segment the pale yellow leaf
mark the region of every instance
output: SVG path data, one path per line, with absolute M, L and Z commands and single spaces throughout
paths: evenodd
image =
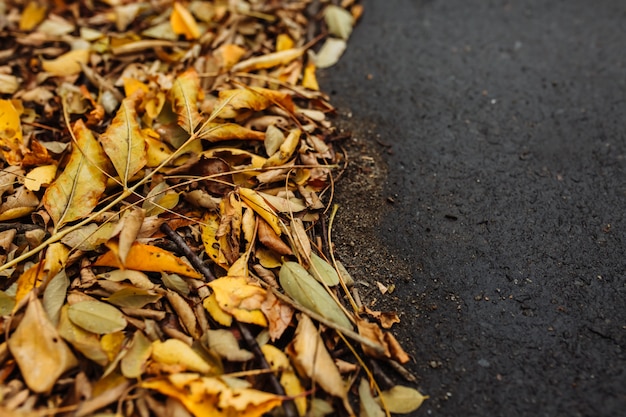
M 281 350 L 271 344 L 266 344 L 261 347 L 262 352 L 270 366 L 270 369 L 280 373 L 280 378 L 279 380 L 285 391 L 285 394 L 293 398 L 300 416 L 305 416 L 307 409 L 307 399 L 303 395 L 305 389 L 296 375 L 286 354 Z
M 352 31 L 354 24 L 354 19 L 350 12 L 339 6 L 333 5 L 331 4 L 326 7 L 324 11 L 324 18 L 327 25 L 329 33 L 344 40 L 348 39 Z
M 81 301 L 70 306 L 68 310 L 68 317 L 72 322 L 87 331 L 98 334 L 104 334 L 116 332 L 122 330 L 126 327 L 127 322 L 123 314 L 116 308 L 109 304 L 94 300 L 92 301 Z
M 120 362 L 120 370 L 125 377 L 131 379 L 140 377 L 144 371 L 152 352 L 152 345 L 142 331 L 136 331 L 134 334 L 128 350 Z
M 89 49 L 76 49 L 68 52 L 52 60 L 44 60 L 43 58 L 41 63 L 43 70 L 54 76 L 66 76 L 79 74 L 82 70 L 82 65 L 86 65 L 89 61 L 90 53 Z
M 266 291 L 259 286 L 254 284 L 245 277 L 233 277 L 227 276 L 211 281 L 208 284 L 214 292 L 217 301 L 221 309 L 232 315 L 238 320 L 242 322 L 256 324 L 262 326 L 267 326 L 267 319 L 261 310 L 261 306 L 266 297 Z
M 359 402 L 360 410 L 359 417 L 385 417 L 385 413 L 378 402 L 374 398 L 370 389 L 370 385 L 366 379 L 362 378 L 359 384 L 358 390 L 359 396 Z
M 382 401 L 387 409 L 391 412 L 394 413 L 406 414 L 411 413 L 416 410 L 422 405 L 423 401 L 429 397 L 421 394 L 420 392 L 413 388 L 397 385 L 390 389 L 382 392 Z
M 315 65 L 319 68 L 327 68 L 336 64 L 342 55 L 345 50 L 347 46 L 346 41 L 340 39 L 332 38 L 328 38 L 320 50 L 316 55 L 315 60 Z
M 100 137 L 100 141 L 106 153 L 110 159 L 116 171 L 119 176 L 123 186 L 127 186 L 131 178 L 141 169 L 146 165 L 147 161 L 146 143 L 138 119 L 136 108 L 136 98 L 134 96 L 123 100 L 116 115 L 106 130 Z
M 25 179 L 24 184 L 26 188 L 32 191 L 39 191 L 42 185 L 47 185 L 53 182 L 56 175 L 57 170 L 57 166 L 53 164 L 50 165 L 40 166 L 33 169 L 26 175 Z
M 254 354 L 251 352 L 241 348 L 236 338 L 230 330 L 218 329 L 216 330 L 208 330 L 206 334 L 209 348 L 223 358 L 229 361 L 235 361 L 244 362 L 254 358 Z
M 89 131 L 80 119 L 74 124 L 74 135 L 77 141 L 73 146 L 69 162 L 52 185 L 47 188 L 42 201 L 53 220 L 57 229 L 66 223 L 88 216 L 96 206 L 105 190 L 107 178 L 104 172 L 107 165 L 107 160 L 106 156 L 90 130 Z
M 50 321 L 40 302 L 36 297 L 32 297 L 29 302 L 25 314 L 17 328 L 7 341 L 10 352 L 20 368 L 21 374 L 29 388 L 33 391 L 39 393 L 44 393 L 50 390 L 62 374 L 78 364 L 77 360 L 56 329 Z
M 286 164 L 293 155 L 300 141 L 301 129 L 294 129 L 289 132 L 287 137 L 284 142 L 280 145 L 279 150 L 276 152 L 265 162 L 264 167 L 278 166 Z
M 176 77 L 170 91 L 173 111 L 177 116 L 178 123 L 187 133 L 192 134 L 198 125 L 203 120 L 198 110 L 198 99 L 201 92 L 199 75 L 192 67 L 186 71 Z M 175 11 L 178 4 L 179 3 L 175 3 Z
M 99 337 L 94 333 L 89 332 L 72 323 L 68 316 L 69 305 L 65 304 L 61 310 L 58 328 L 61 337 L 73 346 L 76 350 L 95 363 L 101 366 L 106 366 L 109 360 L 100 343 Z
M 245 188 L 239 188 L 239 193 L 243 201 L 262 218 L 263 218 L 279 237 L 281 233 L 281 230 L 278 217 L 272 208 L 263 198 L 259 193 L 251 189 Z
M 260 69 L 265 69 L 288 63 L 302 56 L 305 50 L 304 48 L 294 48 L 257 56 L 256 56 L 240 62 L 231 67 L 233 72 L 245 72 L 254 71 Z
M 157 340 L 152 343 L 152 351 L 151 356 L 154 361 L 168 365 L 179 365 L 188 370 L 201 373 L 206 374 L 211 370 L 211 366 L 197 353 L 188 345 L 177 339 L 169 339 L 163 342 Z

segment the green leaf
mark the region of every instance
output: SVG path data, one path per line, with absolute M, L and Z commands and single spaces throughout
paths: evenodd
M 127 324 L 125 317 L 117 308 L 105 303 L 97 301 L 82 301 L 70 306 L 68 310 L 68 315 L 71 322 L 85 330 L 98 334 L 107 334 L 123 330 Z
M 371 391 L 369 384 L 366 378 L 362 378 L 358 388 L 358 390 L 360 401 L 360 410 L 359 417 L 385 417 L 385 413 L 377 402 L 374 398 Z
M 390 412 L 404 414 L 410 413 L 418 409 L 426 398 L 430 397 L 425 396 L 415 389 L 405 386 L 397 385 L 386 391 L 383 391 L 381 396 L 385 406 Z
M 176 274 L 168 274 L 162 271 L 161 275 L 162 281 L 165 287 L 178 293 L 182 295 L 187 296 L 190 292 L 189 286 L 183 278 Z
M 50 319 L 51 322 L 56 325 L 59 321 L 60 313 L 61 309 L 65 302 L 67 292 L 70 282 L 64 269 L 63 269 L 53 277 L 46 287 L 43 297 L 43 306 Z
M 310 268 L 309 270 L 311 274 L 316 280 L 329 286 L 334 286 L 339 284 L 339 277 L 337 273 L 333 267 L 327 262 L 314 253 L 312 253 L 310 258 L 311 262 Z
M 282 287 L 287 294 L 299 303 L 329 320 L 344 328 L 351 329 L 352 327 L 351 323 L 343 311 L 336 302 L 321 284 L 316 281 L 300 264 L 293 262 L 284 262 L 279 273 L 279 280 Z

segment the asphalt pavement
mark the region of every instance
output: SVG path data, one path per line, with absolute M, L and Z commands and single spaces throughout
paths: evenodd
M 351 148 L 353 166 L 339 186 L 338 200 L 347 208 L 339 218 L 340 252 L 356 277 L 396 285 L 392 295 L 379 295 L 376 306 L 401 312 L 401 322 L 393 329 L 415 360 L 407 366 L 418 378 L 416 386 L 431 397 L 414 416 L 626 416 L 626 2 L 619 0 L 391 0 L 364 0 L 365 14 L 353 34 L 341 62 L 323 73 L 321 83 L 339 109 L 339 123 L 353 133 Z

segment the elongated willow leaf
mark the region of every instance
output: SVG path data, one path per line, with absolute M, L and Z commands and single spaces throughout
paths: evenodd
M 353 329 L 350 321 L 334 299 L 330 296 L 324 287 L 299 264 L 294 262 L 285 262 L 282 266 L 279 273 L 279 278 L 281 286 L 288 295 L 301 304 L 340 326 L 349 329 Z
M 173 110 L 177 115 L 177 119 L 178 123 L 187 133 L 192 134 L 196 127 L 202 120 L 197 104 L 199 92 L 201 91 L 199 77 L 196 71 L 192 68 L 179 75 L 174 81 L 172 88 L 170 91 Z
M 75 123 L 73 130 L 76 140 L 68 164 L 56 180 L 46 191 L 43 198 L 43 204 L 50 215 L 57 229 L 64 224 L 81 218 L 88 215 L 94 209 L 105 190 L 107 177 L 104 172 L 107 165 L 107 157 L 89 129 L 80 120 Z
M 134 96 L 123 100 L 119 109 L 116 115 L 104 134 L 100 135 L 100 141 L 106 153 L 113 164 L 116 171 L 119 176 L 123 186 L 127 186 L 132 176 L 145 166 L 147 162 L 146 142 L 139 124 L 136 108 L 136 100 Z

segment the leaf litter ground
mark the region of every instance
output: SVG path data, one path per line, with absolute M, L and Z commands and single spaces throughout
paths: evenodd
M 3 46 L 0 56 L 0 198 L 0 321 L 3 337 L 0 346 L 0 412 L 10 416 L 72 415 L 176 416 L 345 415 L 379 416 L 415 410 L 425 398 L 413 388 L 393 384 L 380 368 L 382 362 L 398 369 L 410 359 L 389 330 L 398 315 L 370 310 L 361 305 L 350 274 L 334 255 L 332 237 L 334 179 L 348 163 L 337 143 L 345 136 L 329 121 L 334 109 L 316 83 L 315 69 L 332 66 L 339 58 L 362 9 L 358 3 L 209 1 L 130 3 L 112 0 L 101 2 L 6 2 L 0 5 L 0 30 Z

